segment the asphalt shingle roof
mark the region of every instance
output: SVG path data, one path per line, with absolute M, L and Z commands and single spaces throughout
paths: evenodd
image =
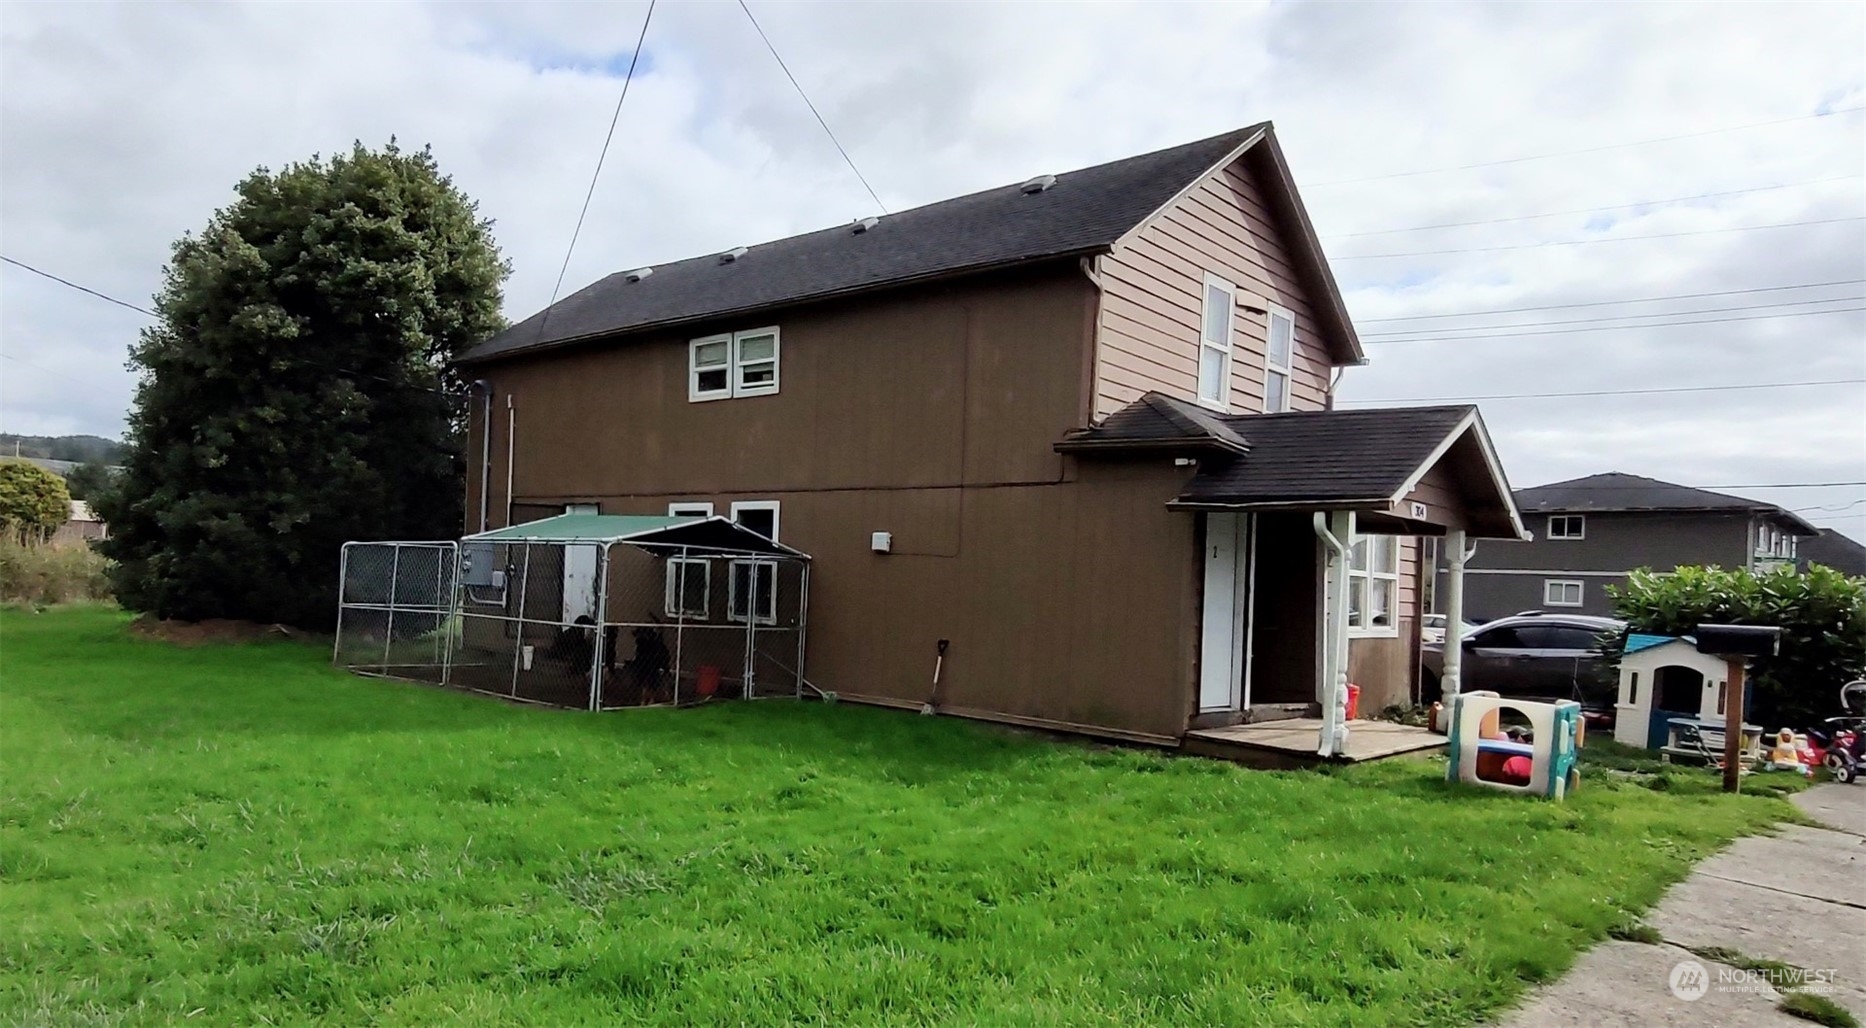
M 1027 195 L 1017 183 L 881 217 L 874 227 L 858 235 L 847 224 L 754 246 L 730 264 L 711 254 L 655 267 L 649 277 L 630 283 L 625 271 L 606 277 L 470 349 L 460 360 L 472 362 L 592 337 L 673 324 L 941 276 L 1104 250 L 1266 127 L 1267 122 L 1176 147 L 1058 175 L 1054 187 Z
M 1346 411 L 1341 410 L 1228 416 L 1223 420 L 1247 442 L 1250 452 L 1227 463 L 1204 462 L 1177 502 L 1238 504 L 1376 499 L 1393 496 L 1474 409 L 1469 405 Z
M 1800 518 L 1774 504 L 1624 473 L 1610 472 L 1519 490 L 1515 495 L 1519 509 L 1527 513 L 1679 511 L 1715 511 L 1719 510 L 1775 513 L 1813 534 L 1816 530 Z

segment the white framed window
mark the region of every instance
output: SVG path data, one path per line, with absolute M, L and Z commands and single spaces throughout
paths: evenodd
M 710 602 L 710 580 L 711 562 L 705 559 L 673 557 L 667 560 L 664 608 L 667 616 L 705 619 L 709 616 Z
M 1584 583 L 1579 580 L 1551 580 L 1544 580 L 1544 605 L 1554 607 L 1578 607 L 1583 605 Z
M 689 402 L 776 394 L 779 390 L 780 341 L 778 328 L 774 326 L 732 333 L 724 333 L 691 340 L 689 346 Z
M 1391 535 L 1363 535 L 1356 537 L 1349 554 L 1348 581 L 1349 606 L 1347 628 L 1350 635 L 1371 636 L 1397 636 L 1396 613 L 1399 557 L 1398 552 L 1399 537 Z
M 730 508 L 732 520 L 774 542 L 778 541 L 780 502 L 773 500 L 734 501 Z
M 1233 319 L 1236 303 L 1235 290 L 1230 284 L 1210 273 L 1204 277 L 1198 368 L 1198 401 L 1201 405 L 1228 412 L 1232 353 Z
M 1293 312 L 1285 308 L 1270 306 L 1268 313 L 1264 407 L 1264 413 L 1284 412 L 1290 410 L 1290 389 L 1294 342 L 1295 322 Z
M 1585 517 L 1581 515 L 1558 515 L 1549 517 L 1546 536 L 1550 539 L 1578 540 L 1585 538 Z
M 736 333 L 733 338 L 733 359 L 734 369 L 732 394 L 736 397 L 776 394 L 779 384 L 779 330 L 776 326 Z
M 729 398 L 732 394 L 732 374 L 731 370 L 733 345 L 732 336 L 724 334 L 693 339 L 689 345 L 689 400 L 693 402 Z
M 680 516 L 709 517 L 714 514 L 714 504 L 710 502 L 673 502 L 668 504 L 667 513 L 669 517 Z
M 730 562 L 728 609 L 729 620 L 743 623 L 749 619 L 759 624 L 776 624 L 776 592 L 777 562 L 768 560 L 736 559 Z

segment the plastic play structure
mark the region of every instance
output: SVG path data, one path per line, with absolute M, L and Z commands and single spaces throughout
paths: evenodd
M 1578 786 L 1578 752 L 1582 737 L 1580 704 L 1572 701 L 1544 703 L 1502 698 L 1491 691 L 1457 694 L 1451 707 L 1447 779 L 1559 800 Z M 1528 723 L 1504 728 L 1502 718 L 1507 709 Z
M 1724 660 L 1698 651 L 1694 638 L 1634 633 L 1628 637 L 1620 664 L 1614 735 L 1616 742 L 1639 748 L 1660 749 L 1670 744 L 1670 723 L 1676 719 L 1714 722 L 1721 718 L 1727 674 Z

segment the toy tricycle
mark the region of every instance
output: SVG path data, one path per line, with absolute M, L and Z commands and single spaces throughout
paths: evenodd
M 1837 782 L 1846 783 L 1855 781 L 1866 762 L 1866 679 L 1857 679 L 1842 686 L 1840 692 L 1841 707 L 1847 715 L 1827 719 L 1819 729 L 1810 729 L 1808 733 L 1812 742 L 1824 751 L 1823 764 Z

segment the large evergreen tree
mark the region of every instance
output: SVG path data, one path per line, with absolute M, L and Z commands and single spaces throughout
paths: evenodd
M 440 172 L 430 152 L 404 153 L 392 142 L 379 152 L 357 144 L 350 153 L 252 173 L 201 233 L 178 240 L 156 303 L 161 323 L 144 331 L 130 364 L 142 374 L 131 414 L 123 474 L 102 499 L 117 598 L 130 608 L 190 620 L 219 616 L 320 627 L 333 620 L 340 547 L 346 539 L 451 538 L 460 528 L 463 385 L 447 367 L 455 353 L 501 328 L 501 285 L 509 271 L 475 205 Z

